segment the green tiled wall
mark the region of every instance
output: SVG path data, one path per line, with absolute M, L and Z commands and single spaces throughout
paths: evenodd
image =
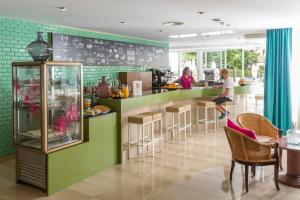
M 11 72 L 11 61 L 27 60 L 31 60 L 25 49 L 28 44 L 36 39 L 36 31 L 44 31 L 44 39 L 47 40 L 47 32 L 52 32 L 83 36 L 127 42 L 139 44 L 154 45 L 168 47 L 168 43 L 134 38 L 96 32 L 60 26 L 44 24 L 10 19 L 0 17 L 0 157 L 7 155 L 14 152 L 14 149 L 12 145 L 12 95 Z M 95 83 L 100 77 L 104 75 L 114 79 L 119 71 L 138 71 L 145 70 L 137 67 L 123 66 L 105 66 L 107 67 L 99 66 L 88 66 L 84 68 L 84 83 Z

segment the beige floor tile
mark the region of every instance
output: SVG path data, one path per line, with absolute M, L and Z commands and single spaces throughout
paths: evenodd
M 47 197 L 37 198 L 37 200 L 88 200 L 92 199 L 92 197 L 88 195 L 86 195 L 80 192 L 68 189 L 66 189 L 64 190 L 59 192 L 54 194 L 54 195 Z M 83 190 L 85 189 L 84 187 Z

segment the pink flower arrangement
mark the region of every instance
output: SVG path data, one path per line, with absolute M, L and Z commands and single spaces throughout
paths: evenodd
M 30 106 L 30 111 L 33 113 L 35 113 L 39 111 L 39 103 L 36 103 Z
M 77 121 L 78 121 L 79 117 L 79 113 L 78 109 L 75 105 L 71 105 L 68 109 L 66 113 L 67 118 L 70 122 Z
M 55 130 L 57 131 L 56 134 L 57 135 L 62 135 L 66 133 L 66 130 L 67 132 L 70 128 L 70 124 L 68 120 L 65 116 L 62 116 L 58 118 L 55 123 Z

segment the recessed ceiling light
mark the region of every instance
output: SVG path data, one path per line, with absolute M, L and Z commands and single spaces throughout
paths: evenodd
M 199 35 L 195 33 L 191 34 L 185 34 L 171 35 L 167 36 L 170 38 L 184 38 L 195 37 Z
M 120 21 L 121 24 L 126 24 L 128 23 L 124 21 Z
M 223 31 L 219 31 L 205 32 L 201 33 L 201 36 L 213 36 L 227 34 L 232 34 L 236 32 L 232 30 L 225 30 Z
M 58 7 L 55 8 L 62 10 L 60 11 L 67 11 L 67 8 L 64 6 L 60 6 Z
M 197 14 L 203 15 L 206 13 L 202 11 L 200 11 L 196 13 L 199 13 Z
M 219 23 L 222 25 L 226 24 L 222 21 Z
M 218 22 L 223 21 L 219 18 L 213 18 L 212 21 Z
M 183 22 L 177 21 L 167 21 L 169 22 L 164 22 L 163 25 L 166 26 L 179 26 L 185 24 Z
M 163 32 L 163 30 L 159 30 L 159 32 Z
M 230 24 L 226 24 L 226 26 L 229 26 L 227 27 L 232 26 Z

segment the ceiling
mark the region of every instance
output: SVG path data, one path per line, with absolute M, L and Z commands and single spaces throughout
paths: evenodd
M 188 0 L 113 0 L 109 1 L 99 0 L 25 0 L 0 0 L 0 15 L 11 18 L 28 20 L 46 23 L 62 25 L 99 31 L 142 38 L 165 41 L 169 41 L 171 48 L 217 48 L 229 45 L 257 45 L 254 43 L 261 43 L 261 38 L 244 39 L 244 34 L 259 33 L 264 32 L 269 28 L 288 27 L 300 20 L 300 0 Z M 233 30 L 237 33 L 229 35 L 204 37 L 199 37 L 184 39 L 170 39 L 166 36 L 175 34 L 198 33 L 222 30 Z M 185 24 L 177 27 L 161 25 L 167 21 L 181 21 Z M 211 20 L 213 18 L 221 18 L 229 27 L 221 25 Z M 65 6 L 68 10 L 65 12 L 54 7 Z M 198 11 L 205 11 L 204 15 L 197 14 Z M 123 20 L 127 24 L 120 24 Z

